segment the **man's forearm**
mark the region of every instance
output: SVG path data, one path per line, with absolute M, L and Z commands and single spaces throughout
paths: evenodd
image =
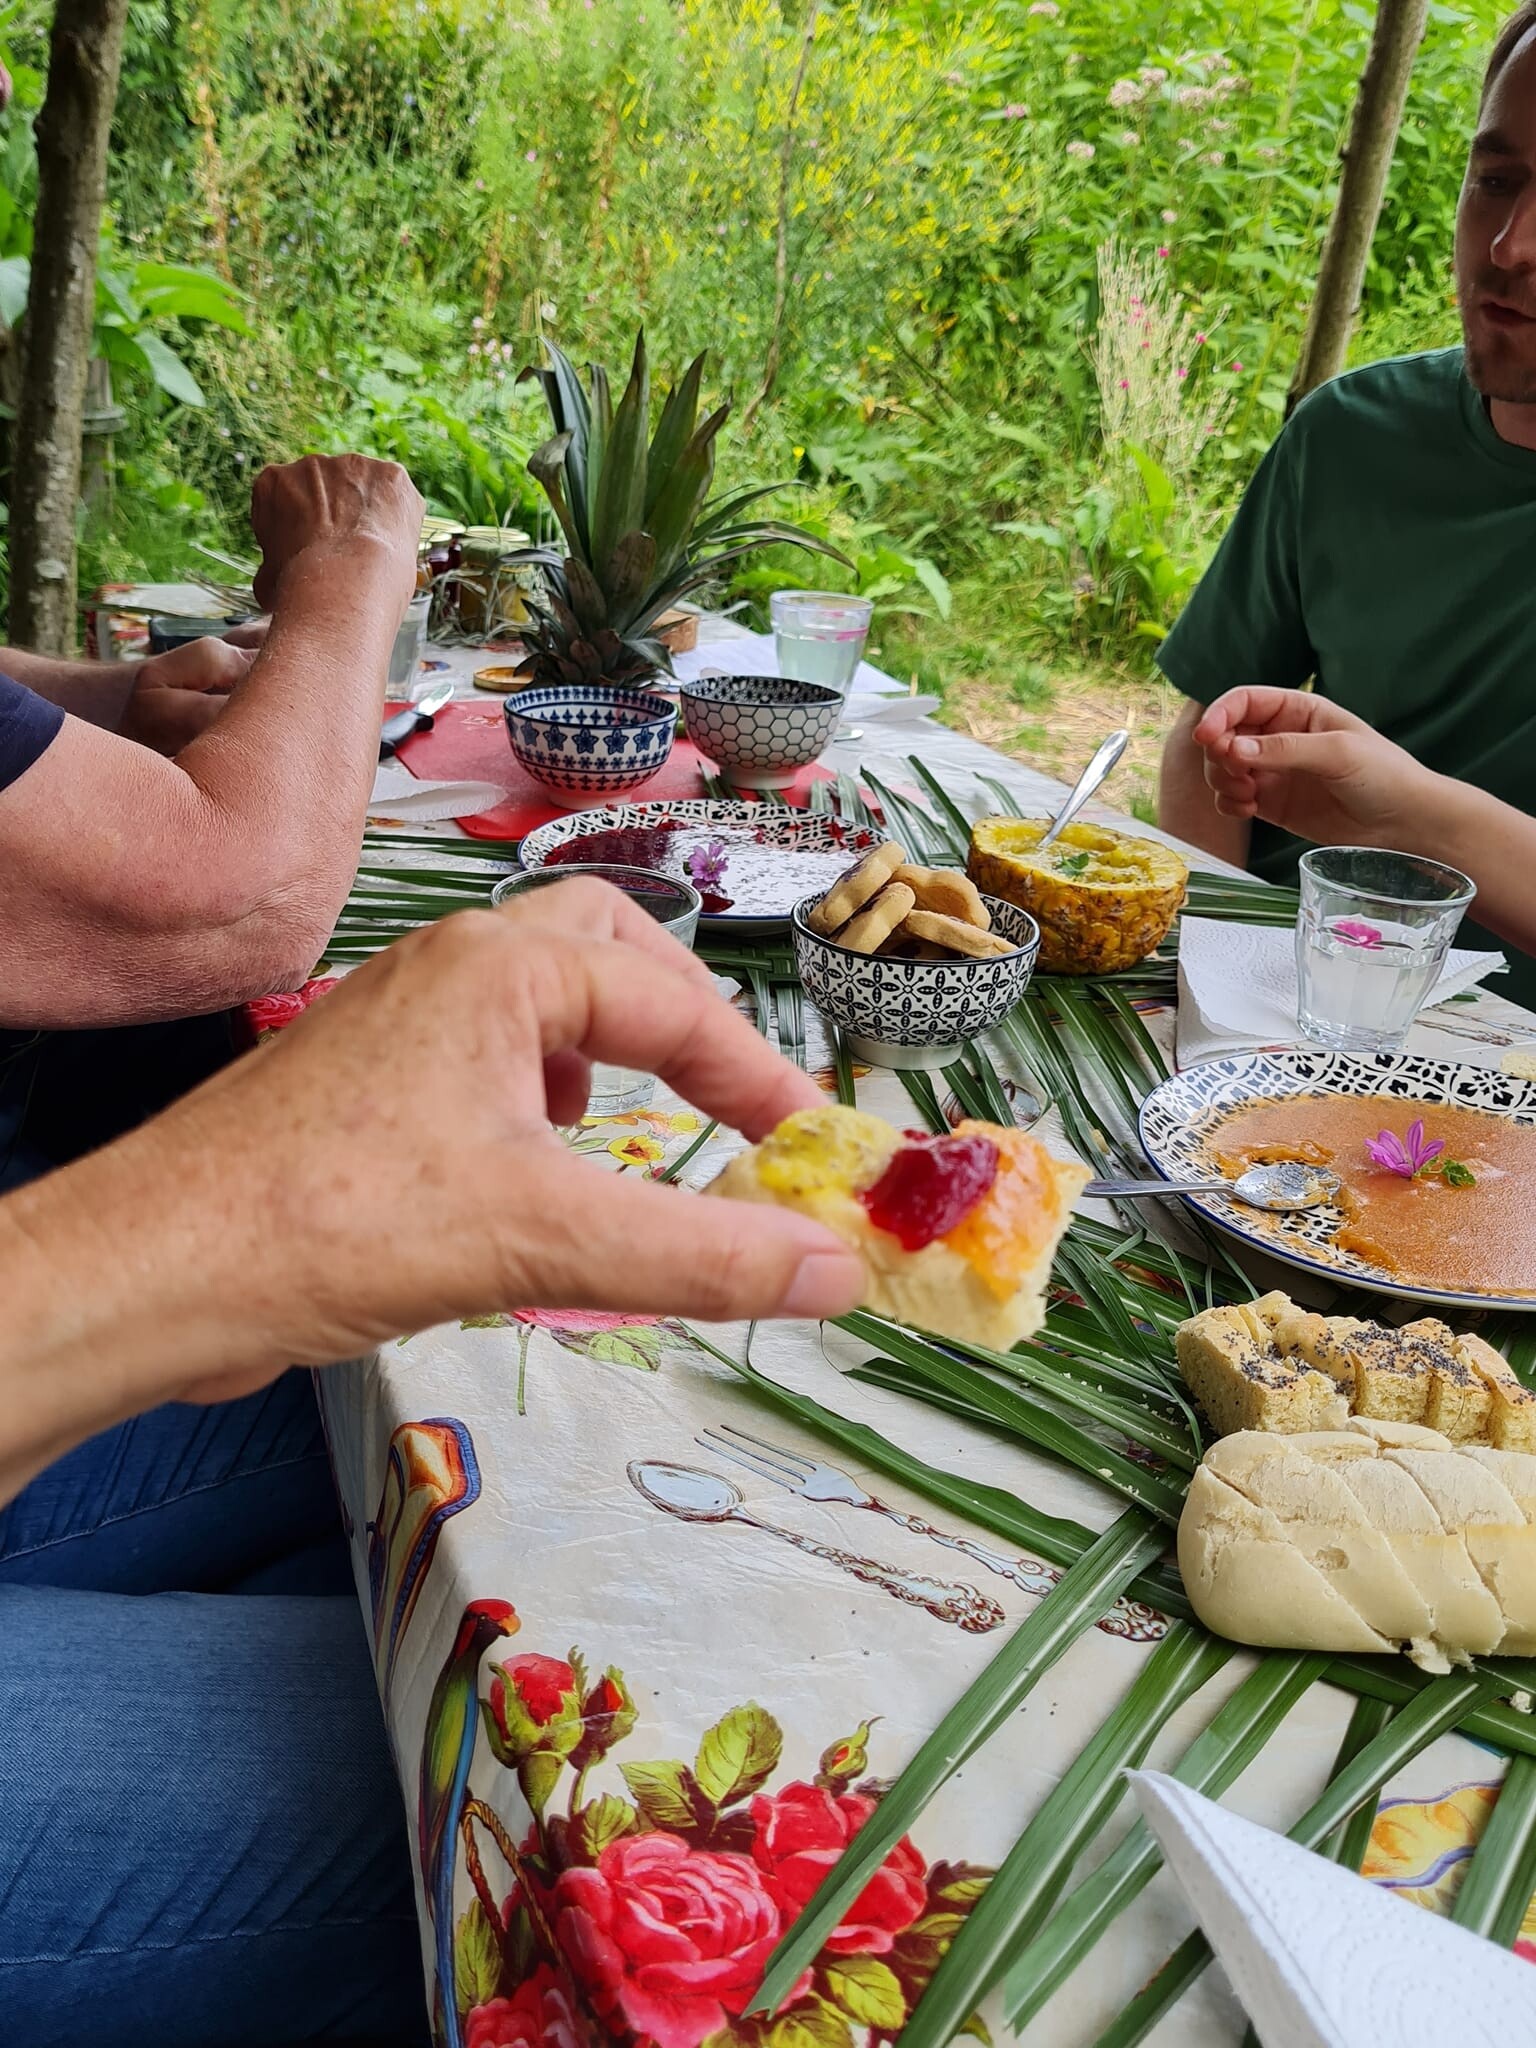
M 1421 853 L 1460 870 L 1474 881 L 1478 892 L 1470 913 L 1481 924 L 1522 952 L 1536 954 L 1536 895 L 1531 878 L 1536 872 L 1536 818 L 1469 784 L 1436 773 L 1428 777 L 1411 820 L 1395 837 L 1406 850 Z
M 119 726 L 140 670 L 139 662 L 65 661 L 17 648 L 0 649 L 0 671 L 73 715 L 95 725 L 115 731 Z
M 1216 810 L 1214 798 L 1204 776 L 1204 754 L 1191 735 L 1205 708 L 1192 701 L 1186 704 L 1165 743 L 1160 766 L 1157 822 L 1163 830 L 1236 867 L 1246 868 L 1252 828 L 1247 820 L 1226 817 Z
M 336 555 L 297 559 L 288 573 L 264 646 L 217 722 L 180 752 L 175 762 L 234 831 L 235 842 L 272 863 L 276 887 L 306 889 L 325 896 L 333 913 L 350 882 L 378 759 L 378 738 L 390 649 L 398 624 L 398 567 L 384 551 L 358 544 Z

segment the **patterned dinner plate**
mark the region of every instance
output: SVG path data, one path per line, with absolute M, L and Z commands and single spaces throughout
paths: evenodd
M 689 879 L 688 853 L 718 843 L 724 850 L 724 869 L 716 886 L 700 888 L 705 900 L 700 929 L 721 937 L 745 936 L 787 926 L 794 904 L 809 893 L 821 894 L 881 836 L 865 828 L 779 805 L 691 798 L 672 802 L 614 804 L 558 819 L 534 830 L 521 841 L 520 860 L 525 868 L 536 869 L 563 862 L 613 861 Z
M 1170 1180 L 1190 1179 L 1216 1170 L 1208 1142 L 1223 1117 L 1257 1100 L 1330 1093 L 1421 1100 L 1483 1111 L 1536 1127 L 1536 1087 L 1491 1070 L 1405 1054 L 1358 1060 L 1321 1049 L 1299 1047 L 1276 1052 L 1235 1055 L 1203 1062 L 1165 1080 L 1143 1101 L 1139 1121 L 1141 1141 L 1152 1166 Z M 1497 1308 L 1536 1313 L 1536 1297 L 1447 1291 L 1404 1282 L 1331 1242 L 1341 1218 L 1333 1207 L 1273 1216 L 1222 1197 L 1201 1195 L 1184 1198 L 1223 1232 L 1300 1270 L 1384 1294 L 1447 1307 Z

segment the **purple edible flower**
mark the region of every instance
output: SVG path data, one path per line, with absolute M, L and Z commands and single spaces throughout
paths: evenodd
M 701 890 L 717 891 L 724 878 L 727 862 L 727 847 L 723 841 L 717 838 L 691 849 L 686 857 L 685 864 L 692 882 Z
M 1351 945 L 1366 949 L 1374 949 L 1383 946 L 1383 936 L 1380 930 L 1371 924 L 1357 920 L 1337 920 L 1330 928 L 1334 936 Z
M 1444 1150 L 1444 1139 L 1425 1141 L 1423 1120 L 1417 1118 L 1409 1127 L 1404 1138 L 1400 1139 L 1391 1131 L 1383 1129 L 1376 1138 L 1365 1140 L 1365 1148 L 1373 1162 L 1382 1169 L 1405 1178 L 1412 1178 Z

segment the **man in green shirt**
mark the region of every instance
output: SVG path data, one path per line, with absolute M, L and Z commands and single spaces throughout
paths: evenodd
M 1464 346 L 1376 363 L 1328 382 L 1299 405 L 1259 467 L 1219 551 L 1157 657 L 1164 674 L 1190 699 L 1163 752 L 1159 820 L 1170 831 L 1270 879 L 1291 880 L 1303 842 L 1266 823 L 1218 814 L 1193 733 L 1204 706 L 1235 685 L 1312 687 L 1358 715 L 1433 770 L 1477 786 L 1524 811 L 1536 811 L 1536 0 L 1527 0 L 1501 31 L 1490 60 L 1457 216 L 1455 257 Z M 1512 965 L 1499 990 L 1536 1007 L 1536 958 L 1506 948 Z M 1463 943 L 1489 937 L 1468 923 Z

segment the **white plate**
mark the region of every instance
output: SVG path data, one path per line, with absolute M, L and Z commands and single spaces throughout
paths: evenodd
M 721 936 L 742 936 L 788 926 L 793 905 L 808 894 L 821 894 L 882 836 L 864 827 L 851 827 L 834 818 L 768 803 L 693 799 L 612 805 L 555 820 L 525 835 L 520 848 L 521 865 L 532 870 L 550 865 L 553 852 L 599 832 L 665 833 L 651 840 L 636 838 L 631 850 L 572 851 L 565 858 L 618 861 L 690 880 L 685 859 L 691 850 L 717 840 L 726 846 L 726 868 L 718 892 L 729 904 L 712 910 L 707 896 L 700 929 Z
M 1536 1127 L 1536 1087 L 1489 1069 L 1403 1054 L 1358 1060 L 1321 1049 L 1297 1048 L 1273 1053 L 1248 1053 L 1202 1062 L 1162 1082 L 1143 1101 L 1138 1122 L 1142 1144 L 1155 1169 L 1173 1181 L 1210 1174 L 1212 1163 L 1205 1143 L 1215 1124 L 1233 1111 L 1255 1100 L 1328 1092 L 1381 1097 L 1386 1112 L 1393 1099 L 1418 1099 L 1487 1112 Z M 1294 1267 L 1332 1280 L 1409 1300 L 1440 1305 L 1536 1312 L 1536 1297 L 1454 1292 L 1405 1283 L 1331 1242 L 1339 1218 L 1332 1208 L 1280 1215 L 1266 1214 L 1221 1196 L 1184 1197 L 1223 1232 Z

